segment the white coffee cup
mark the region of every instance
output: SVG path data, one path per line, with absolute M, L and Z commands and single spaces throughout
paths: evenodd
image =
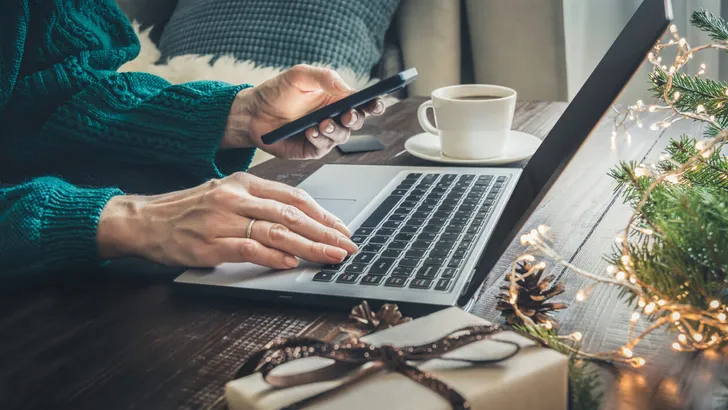
M 475 84 L 471 85 L 455 85 L 437 89 L 432 92 L 431 99 L 423 103 L 418 110 L 418 121 L 425 131 L 440 137 L 442 154 L 449 157 L 461 159 L 486 159 L 501 156 L 508 141 L 515 110 L 517 92 L 514 90 L 503 86 Z M 431 124 L 426 114 L 428 108 L 434 108 L 435 125 Z

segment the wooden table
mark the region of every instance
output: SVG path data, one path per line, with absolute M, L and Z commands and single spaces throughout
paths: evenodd
M 65 275 L 40 287 L 0 294 L 0 409 L 67 408 L 79 409 L 224 408 L 221 390 L 244 358 L 274 337 L 302 334 L 326 335 L 346 320 L 346 314 L 322 309 L 254 304 L 240 300 L 187 297 L 174 292 L 169 284 L 174 272 L 141 277 L 133 269 L 120 276 L 97 272 Z M 606 174 L 619 160 L 642 161 L 657 157 L 670 136 L 699 129 L 688 122 L 662 133 L 631 129 L 631 140 L 622 135 L 612 141 L 610 124 L 607 120 L 593 133 L 528 223 L 525 230 L 543 223 L 553 227 L 555 248 L 566 258 L 587 269 L 600 272 L 606 265 L 602 257 L 612 246 L 614 236 L 625 223 L 629 210 L 613 192 L 614 184 Z M 675 335 L 658 332 L 648 338 L 635 352 L 649 360 L 644 369 L 605 368 L 603 409 L 715 408 L 713 394 L 726 372 L 726 360 L 717 354 L 695 355 L 673 353 L 669 349 Z M 369 122 L 363 131 L 377 135 L 388 148 L 384 151 L 344 156 L 335 151 L 321 161 L 295 162 L 272 160 L 250 170 L 256 175 L 296 185 L 324 163 L 356 163 L 402 165 L 431 165 L 402 151 L 406 138 L 420 131 L 415 112 L 422 99 L 409 99 L 390 108 L 385 116 Z M 624 341 L 631 308 L 618 298 L 615 288 L 597 287 L 586 303 L 573 302 L 575 294 L 586 282 L 570 272 L 550 266 L 549 271 L 567 284 L 567 292 L 560 298 L 573 304 L 558 315 L 564 331 L 580 330 L 584 335 L 584 348 L 591 351 L 613 349 Z M 566 107 L 565 103 L 519 102 L 514 128 L 543 138 Z M 487 279 L 487 285 L 471 312 L 491 320 L 498 320 L 494 298 L 512 259 L 523 249 L 514 242 Z

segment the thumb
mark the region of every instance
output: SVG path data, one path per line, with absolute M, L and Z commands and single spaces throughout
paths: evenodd
M 308 92 L 321 90 L 333 96 L 347 95 L 355 91 L 345 83 L 337 72 L 331 69 L 301 64 L 293 67 L 286 72 L 287 78 L 291 85 L 304 92 Z

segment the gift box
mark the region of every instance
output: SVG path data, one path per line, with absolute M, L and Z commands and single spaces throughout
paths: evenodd
M 438 358 L 417 362 L 407 361 L 408 365 L 415 366 L 420 376 L 408 377 L 404 371 L 395 371 L 374 361 L 361 364 L 344 364 L 347 371 L 329 380 L 283 387 L 273 385 L 260 372 L 229 382 L 226 387 L 226 399 L 231 410 L 271 410 L 285 408 L 289 406 L 320 410 L 339 409 L 353 410 L 376 409 L 450 409 L 458 407 L 448 394 L 424 386 L 413 379 L 425 376 L 432 381 L 452 390 L 467 401 L 461 408 L 482 409 L 563 409 L 567 408 L 568 358 L 552 350 L 538 346 L 532 341 L 510 331 L 502 331 L 477 340 L 460 347 L 447 351 Z M 372 351 L 358 358 L 377 356 L 382 348 L 387 350 L 380 357 L 400 356 L 406 358 L 409 346 L 424 345 L 419 351 L 428 356 L 427 351 L 442 350 L 442 337 L 467 327 L 491 325 L 487 321 L 456 308 L 450 308 L 361 338 Z M 306 357 L 289 361 L 267 373 L 279 377 L 292 376 L 292 380 L 300 380 L 335 362 L 331 358 Z M 404 347 L 403 353 L 392 354 L 393 350 L 381 346 Z M 315 351 L 312 347 L 290 351 L 299 357 L 301 352 Z M 452 359 L 492 361 L 487 365 Z M 368 370 L 370 374 L 352 381 L 352 374 L 359 376 Z M 333 347 L 316 345 L 316 349 L 326 351 Z M 261 362 L 271 362 L 270 356 L 261 356 Z M 453 347 L 460 339 L 452 339 L 447 345 Z M 310 399 L 304 406 L 300 406 L 302 400 Z M 348 347 L 336 345 L 336 349 Z

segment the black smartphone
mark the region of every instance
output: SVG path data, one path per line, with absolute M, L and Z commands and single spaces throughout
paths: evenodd
M 262 136 L 263 143 L 269 145 L 290 137 L 304 131 L 308 128 L 316 125 L 327 118 L 336 118 L 351 109 L 360 107 L 372 101 L 378 97 L 389 94 L 402 88 L 414 80 L 417 76 L 417 70 L 414 68 L 410 68 L 396 75 L 378 82 L 358 92 L 306 115 L 287 124 Z

